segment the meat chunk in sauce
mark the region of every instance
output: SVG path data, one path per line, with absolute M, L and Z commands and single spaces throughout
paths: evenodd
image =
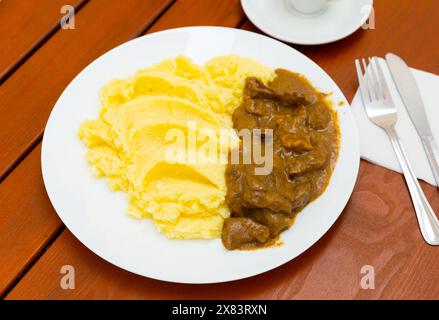
M 226 248 L 231 249 L 236 249 L 241 248 L 246 246 L 251 247 L 259 245 L 265 243 L 269 239 L 270 233 L 268 227 L 258 223 L 253 220 L 249 218 L 229 218 L 224 221 L 222 236 L 222 241 Z
M 273 169 L 268 175 L 255 175 L 255 168 L 261 165 L 253 164 L 228 164 L 226 171 L 227 190 L 226 201 L 232 212 L 231 218 L 225 219 L 222 234 L 222 240 L 225 247 L 230 250 L 258 248 L 272 244 L 283 230 L 288 229 L 294 222 L 295 215 L 324 191 L 330 178 L 338 153 L 339 134 L 336 117 L 324 94 L 319 93 L 303 76 L 278 68 L 274 81 L 266 85 L 256 78 L 250 76 L 246 81 L 243 102 L 234 112 L 233 117 L 234 128 L 238 130 L 245 129 L 273 129 Z

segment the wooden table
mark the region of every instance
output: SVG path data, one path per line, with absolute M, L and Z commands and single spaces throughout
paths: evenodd
M 119 44 L 143 34 L 175 27 L 198 25 L 218 25 L 245 29 L 260 32 L 246 19 L 238 0 L 68 0 L 76 9 L 75 30 L 59 28 L 60 10 L 66 0 L 46 0 L 32 1 L 2 0 L 0 5 L 0 296 L 6 299 L 187 299 L 191 298 L 234 299 L 309 299 L 313 298 L 362 299 L 439 299 L 439 249 L 426 245 L 421 237 L 407 189 L 401 175 L 363 161 L 354 193 L 340 218 L 327 234 L 310 249 L 294 260 L 274 270 L 245 280 L 213 285 L 184 285 L 163 282 L 137 276 L 109 264 L 84 247 L 64 226 L 49 202 L 42 180 L 40 166 L 41 137 L 50 111 L 62 91 L 80 70 L 100 55 Z M 310 47 L 292 46 L 314 60 L 330 74 L 348 98 L 352 99 L 357 85 L 353 64 L 354 58 L 395 52 L 405 58 L 411 66 L 439 74 L 437 31 L 439 27 L 439 8 L 437 0 L 375 0 L 376 29 L 359 31 L 344 40 L 328 45 Z M 76 289 L 64 291 L 60 285 L 62 265 L 72 265 L 76 272 Z M 360 287 L 361 268 L 367 264 L 375 269 L 375 290 L 365 290 Z M 433 186 L 421 183 L 434 209 L 439 213 L 439 192 Z

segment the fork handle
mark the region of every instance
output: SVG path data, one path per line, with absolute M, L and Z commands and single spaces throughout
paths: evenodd
M 406 182 L 408 186 L 422 235 L 427 243 L 431 245 L 439 245 L 439 222 L 434 212 L 426 198 L 424 193 L 411 167 L 407 156 L 399 137 L 394 127 L 390 126 L 385 129 L 390 139 L 402 169 Z
M 439 189 L 439 149 L 437 144 L 432 136 L 423 138 L 422 137 L 422 141 L 432 170 L 438 187 Z

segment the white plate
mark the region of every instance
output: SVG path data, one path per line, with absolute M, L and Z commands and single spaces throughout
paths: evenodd
M 72 81 L 59 98 L 50 116 L 45 131 L 42 149 L 42 169 L 45 185 L 53 206 L 66 226 L 82 243 L 99 256 L 119 267 L 140 275 L 162 280 L 184 283 L 209 283 L 229 281 L 252 276 L 274 268 L 298 256 L 323 236 L 340 215 L 350 196 L 356 179 L 359 165 L 359 144 L 356 126 L 347 102 L 341 91 L 329 76 L 312 61 L 297 51 L 282 43 L 267 37 L 241 30 L 215 27 L 192 27 L 163 31 L 132 40 L 108 52 L 89 65 Z M 84 158 L 85 148 L 77 136 L 79 125 L 85 119 L 97 118 L 99 107 L 98 91 L 110 79 L 129 76 L 138 69 L 146 67 L 179 54 L 183 54 L 201 64 L 216 55 L 237 54 L 252 58 L 273 68 L 285 68 L 305 74 L 315 85 L 325 92 L 333 92 L 332 99 L 336 102 L 343 101 L 344 105 L 336 108 L 339 117 L 342 137 L 340 155 L 330 183 L 325 193 L 300 213 L 294 226 L 282 234 L 283 246 L 253 251 L 226 251 L 219 239 L 209 240 L 171 240 L 156 231 L 150 220 L 139 221 L 123 214 L 128 202 L 123 192 L 111 192 L 103 179 L 96 179 Z
M 241 0 L 242 6 L 247 16 L 255 26 L 264 32 L 280 40 L 291 43 L 307 45 L 323 44 L 339 40 L 348 36 L 361 27 L 367 20 L 372 10 L 373 0 L 329 0 L 325 9 L 317 14 L 313 15 L 307 15 L 303 14 L 291 7 L 287 0 Z

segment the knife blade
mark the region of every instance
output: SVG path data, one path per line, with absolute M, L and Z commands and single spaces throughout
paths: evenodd
M 411 119 L 421 139 L 438 187 L 439 187 L 439 149 L 434 139 L 419 89 L 415 79 L 410 69 L 403 59 L 392 53 L 388 53 L 386 56 L 386 61 L 395 84 Z

